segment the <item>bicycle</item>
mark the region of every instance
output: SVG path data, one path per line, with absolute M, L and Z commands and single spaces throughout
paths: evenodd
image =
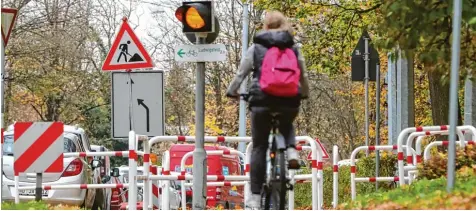
M 270 145 L 268 149 L 270 158 L 270 164 L 267 165 L 267 170 L 271 171 L 267 175 L 266 181 L 262 188 L 261 199 L 262 199 L 261 206 L 264 210 L 268 210 L 271 208 L 275 210 L 285 210 L 286 196 L 288 190 L 292 190 L 293 186 L 287 176 L 287 170 L 288 168 L 286 156 L 287 145 L 284 138 L 278 131 L 279 123 L 278 118 L 281 112 L 271 112 L 272 120 L 271 121 L 272 126 L 270 135 L 271 141 Z M 246 102 L 249 96 L 246 94 L 240 94 Z M 296 163 L 296 165 L 293 169 L 299 168 L 299 163 Z

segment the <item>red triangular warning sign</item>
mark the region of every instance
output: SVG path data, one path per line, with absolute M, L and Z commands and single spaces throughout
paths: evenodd
M 18 10 L 16 9 L 6 8 L 2 8 L 1 11 L 1 27 L 2 39 L 4 43 L 4 47 L 7 45 L 9 38 L 15 22 L 17 16 Z
M 321 143 L 319 139 L 316 139 L 316 143 L 317 142 L 320 149 L 322 153 L 323 157 L 323 159 L 329 159 L 329 155 L 328 153 Z M 312 153 L 311 151 L 308 155 L 307 159 L 310 160 L 312 160 Z
M 122 24 L 110 50 L 102 67 L 102 71 L 127 70 L 145 68 L 153 68 L 153 63 L 151 58 L 127 22 L 125 17 Z

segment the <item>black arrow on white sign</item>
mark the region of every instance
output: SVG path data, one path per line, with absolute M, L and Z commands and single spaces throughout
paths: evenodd
M 137 99 L 138 105 L 142 105 L 145 108 L 146 112 L 146 123 L 147 121 L 146 126 L 147 132 L 150 132 L 150 126 L 149 113 L 149 109 L 147 105 L 145 104 L 143 99 Z

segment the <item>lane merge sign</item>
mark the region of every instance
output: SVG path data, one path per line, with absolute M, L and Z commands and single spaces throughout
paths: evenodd
M 227 58 L 227 50 L 225 44 L 202 44 L 198 45 L 180 45 L 175 47 L 175 61 L 182 62 L 214 62 L 225 61 Z
M 116 71 L 138 69 L 150 69 L 154 67 L 154 65 L 150 56 L 143 46 L 134 32 L 127 22 L 127 18 L 124 18 L 122 24 L 102 67 L 102 71 Z
M 146 135 L 150 137 L 164 135 L 165 126 L 164 121 L 164 73 L 161 71 L 134 71 L 129 73 L 125 72 L 112 72 L 112 98 L 111 102 L 112 106 L 112 137 L 116 139 L 127 139 L 130 130 L 134 130 L 139 134 Z M 132 106 L 132 112 L 129 116 L 129 106 Z
M 14 124 L 14 167 L 15 175 L 19 175 L 19 173 L 59 173 L 63 172 L 63 155 L 64 141 L 63 137 L 64 127 L 63 123 L 59 122 L 18 122 Z

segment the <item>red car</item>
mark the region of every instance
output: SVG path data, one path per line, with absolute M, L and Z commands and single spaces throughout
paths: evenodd
M 238 205 L 244 208 L 243 186 L 239 186 L 235 187 L 207 187 L 207 206 L 214 207 L 221 205 L 226 209 L 233 209 Z M 211 155 L 207 157 L 207 175 L 244 175 L 241 165 L 239 156 L 235 155 L 225 155 L 221 156 L 217 155 Z M 181 161 L 185 154 L 194 150 L 195 146 L 191 144 L 174 144 L 170 149 L 170 167 L 171 171 L 180 172 L 180 167 Z M 233 149 L 221 146 L 205 146 L 205 151 L 216 150 L 231 150 Z M 190 156 L 185 163 L 187 172 L 192 172 L 193 162 L 192 156 Z M 187 191 L 187 206 L 190 206 L 192 201 L 192 192 L 190 187 Z

